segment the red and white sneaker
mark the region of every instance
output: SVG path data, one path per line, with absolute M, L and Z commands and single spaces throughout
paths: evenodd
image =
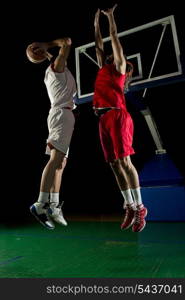
M 144 228 L 146 224 L 145 218 L 147 215 L 147 208 L 142 205 L 143 206 L 138 206 L 136 211 L 135 212 L 134 220 L 132 228 L 133 233 L 134 232 L 141 232 Z
M 121 229 L 127 229 L 133 224 L 135 215 L 135 210 L 133 208 L 128 205 L 126 205 L 125 210 L 126 210 L 124 219 L 122 224 L 121 225 Z

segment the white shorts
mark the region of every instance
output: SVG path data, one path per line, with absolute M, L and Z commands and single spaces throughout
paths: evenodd
M 49 113 L 47 121 L 48 125 L 49 135 L 47 140 L 47 144 L 50 143 L 54 148 L 66 154 L 66 158 L 68 156 L 69 148 L 74 128 L 75 120 L 72 110 L 63 108 L 52 108 Z M 46 150 L 46 154 L 50 155 L 51 151 L 48 145 L 47 145 Z

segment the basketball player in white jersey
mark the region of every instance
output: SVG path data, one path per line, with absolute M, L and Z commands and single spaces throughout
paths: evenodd
M 51 104 L 51 108 L 48 117 L 48 125 L 49 135 L 47 141 L 46 153 L 50 155 L 50 158 L 43 171 L 41 179 L 39 196 L 37 201 L 30 208 L 31 213 L 35 216 L 40 223 L 49 229 L 54 229 L 55 227 L 53 220 L 66 227 L 67 223 L 63 216 L 61 206 L 59 203 L 59 195 L 63 171 L 66 165 L 69 148 L 75 122 L 75 119 L 72 111 L 75 107 L 76 84 L 73 76 L 67 67 L 67 59 L 69 55 L 72 42 L 70 38 L 61 38 L 48 43 L 34 43 L 29 46 L 29 53 L 27 53 L 29 60 L 35 63 L 39 63 L 47 59 L 51 60 L 50 64 L 46 71 L 44 80 Z M 47 50 L 54 47 L 60 47 L 59 52 L 57 57 L 52 61 L 52 55 Z

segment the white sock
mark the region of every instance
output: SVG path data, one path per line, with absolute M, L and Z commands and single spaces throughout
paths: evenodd
M 59 193 L 57 192 L 55 193 L 50 193 L 50 203 L 51 205 L 49 206 L 57 207 L 59 203 Z
M 37 201 L 40 203 L 48 203 L 49 201 L 49 193 L 47 192 L 41 192 L 40 191 L 39 196 Z
M 130 205 L 128 206 L 133 207 L 135 206 L 131 192 L 131 190 L 129 189 L 125 190 L 122 190 L 121 192 L 124 198 L 126 205 Z
M 142 199 L 141 194 L 140 187 L 136 187 L 138 188 L 132 189 L 131 190 L 133 197 L 133 198 L 136 204 L 136 206 L 138 206 L 142 205 Z

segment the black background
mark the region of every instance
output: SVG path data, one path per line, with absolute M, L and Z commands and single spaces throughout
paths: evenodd
M 2 200 L 5 209 L 0 214 L 3 220 L 17 219 L 21 221 L 29 217 L 29 207 L 38 197 L 41 174 L 48 158 L 45 154 L 45 142 L 48 134 L 46 121 L 50 104 L 43 81 L 45 70 L 48 64 L 35 65 L 29 62 L 26 57 L 25 52 L 27 45 L 34 41 L 48 41 L 65 36 L 70 36 L 74 44 L 67 64 L 75 77 L 75 47 L 94 41 L 94 29 L 93 25 L 94 17 L 97 8 L 108 8 L 118 3 L 115 15 L 118 31 L 122 31 L 174 14 L 176 23 L 183 63 L 185 45 L 185 28 L 182 1 L 161 1 L 157 2 L 145 1 L 85 1 L 69 1 L 33 2 L 26 2 L 6 5 L 2 10 L 5 18 L 1 26 L 4 34 L 2 48 L 3 53 L 1 60 L 3 68 L 2 81 L 2 108 L 1 112 L 2 118 L 2 163 L 5 167 L 2 172 L 2 190 L 6 192 Z M 70 155 L 63 179 L 63 187 L 61 191 L 61 197 L 65 202 L 65 212 L 72 213 L 91 214 L 96 213 L 101 214 L 119 211 L 122 205 L 122 199 L 114 178 L 109 167 L 105 162 L 99 141 L 97 119 L 92 112 L 91 103 L 87 103 L 79 106 L 80 113 L 78 118 L 70 149 Z M 148 91 L 149 104 L 158 126 L 165 148 L 180 171 L 184 174 L 184 116 L 185 82 L 153 88 Z M 133 157 L 133 162 L 139 171 L 148 159 L 155 154 L 155 147 L 142 115 L 128 102 L 128 108 L 134 120 L 135 126 L 134 146 L 136 153 Z M 102 37 L 108 36 L 108 29 L 107 24 L 102 26 Z

